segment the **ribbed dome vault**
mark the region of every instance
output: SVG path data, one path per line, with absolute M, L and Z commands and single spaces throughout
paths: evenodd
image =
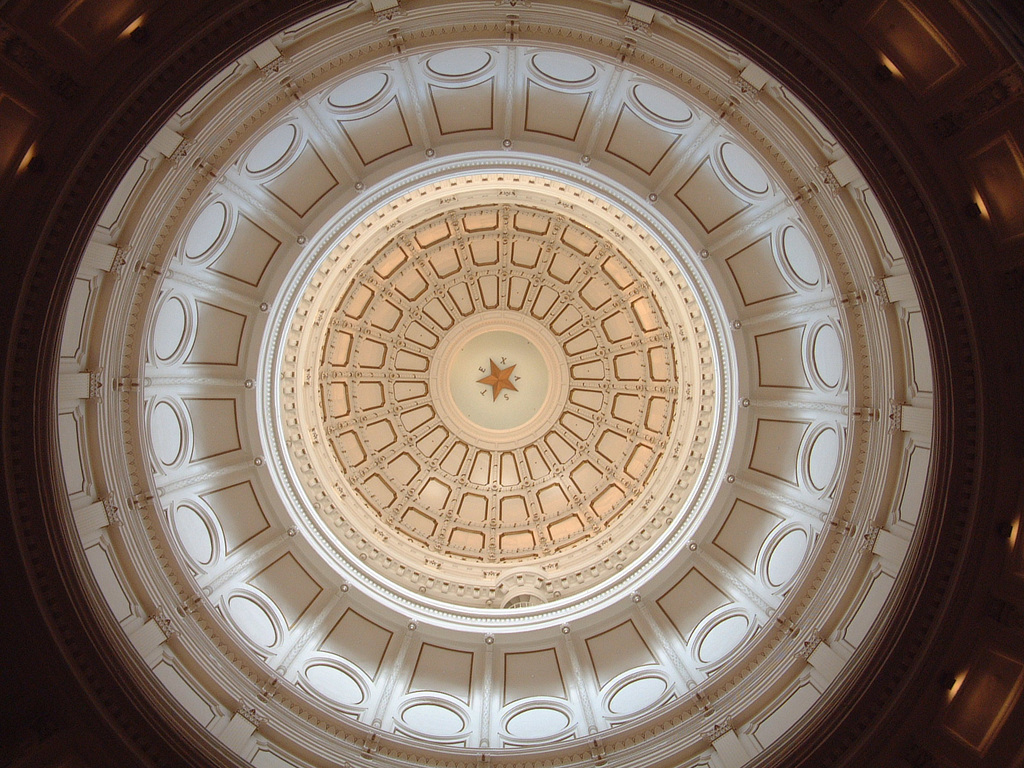
M 896 239 L 877 199 L 839 143 L 786 87 L 709 35 L 635 4 L 353 3 L 285 29 L 228 67 L 184 103 L 132 166 L 97 224 L 66 315 L 64 344 L 79 364 L 59 379 L 64 390 L 91 386 L 98 399 L 59 416 L 64 473 L 83 558 L 109 613 L 111 644 L 130 647 L 140 677 L 192 727 L 203 728 L 252 766 L 363 765 L 475 765 L 740 766 L 793 735 L 869 658 L 908 553 L 914 552 L 931 452 L 932 370 L 921 310 Z
M 551 180 L 501 171 L 442 180 L 390 200 L 332 248 L 297 302 L 289 342 L 305 352 L 268 369 L 267 390 L 280 378 L 284 387 L 279 407 L 264 408 L 263 413 L 296 412 L 280 431 L 294 465 L 309 461 L 316 474 L 296 477 L 320 518 L 350 552 L 392 581 L 434 598 L 470 605 L 500 607 L 511 599 L 546 602 L 591 588 L 639 558 L 651 558 L 649 547 L 674 516 L 689 524 L 695 513 L 681 515 L 667 495 L 690 496 L 712 432 L 716 377 L 709 357 L 701 365 L 700 350 L 710 348 L 709 336 L 693 291 L 654 236 L 596 195 Z M 318 387 L 294 386 L 311 370 Z M 684 474 L 671 454 L 690 457 Z

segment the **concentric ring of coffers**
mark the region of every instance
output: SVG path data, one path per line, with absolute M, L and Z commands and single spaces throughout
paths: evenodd
M 311 254 L 324 253 L 295 302 L 300 314 L 281 324 L 290 334 L 278 348 L 299 351 L 280 368 L 282 410 L 297 416 L 282 432 L 293 462 L 311 462 L 313 473 L 295 473 L 327 529 L 357 558 L 400 586 L 433 599 L 478 607 L 506 607 L 511 599 L 547 602 L 592 589 L 649 557 L 651 547 L 695 524 L 700 513 L 684 501 L 708 481 L 707 452 L 719 442 L 723 419 L 716 379 L 721 358 L 699 353 L 710 339 L 702 307 L 676 259 L 639 221 L 597 194 L 556 178 L 499 170 L 436 180 L 391 198 L 336 242 L 312 243 Z M 296 380 L 316 380 L 317 388 L 293 386 Z M 501 371 L 515 378 L 496 390 Z M 517 416 L 524 405 L 531 409 L 521 424 Z M 502 430 L 502 412 L 512 425 Z
M 717 761 L 707 730 L 736 732 L 750 754 L 771 747 L 870 649 L 917 526 L 928 472 L 931 375 L 922 315 L 897 242 L 878 202 L 838 145 L 787 89 L 707 35 L 662 16 L 623 61 L 621 7 L 574 5 L 572 27 L 591 30 L 587 39 L 561 35 L 568 10 L 534 2 L 516 45 L 504 45 L 509 9 L 486 4 L 472 32 L 439 7 L 403 8 L 400 62 L 367 6 L 356 4 L 291 30 L 265 46 L 235 63 L 179 110 L 169 130 L 189 135 L 172 161 L 166 133 L 140 158 L 101 218 L 66 314 L 58 419 L 68 499 L 98 601 L 118 623 L 110 647 L 138 649 L 133 669 L 179 704 L 180 716 L 259 766 L 356 761 L 367 743 L 383 745 L 373 758 L 388 766 L 443 756 L 475 765 L 482 751 L 527 747 L 516 761 L 588 763 L 597 732 L 609 766 L 636 763 L 635 743 L 675 763 Z M 289 348 L 294 294 L 313 284 L 290 270 L 320 243 L 338 244 L 325 230 L 340 209 L 358 210 L 353 225 L 394 195 L 383 180 L 431 172 L 483 151 L 559 171 L 577 184 L 604 178 L 606 199 L 646 201 L 668 229 L 695 250 L 693 288 L 708 307 L 709 353 L 735 357 L 733 376 L 715 382 L 735 422 L 736 443 L 720 445 L 723 482 L 709 486 L 705 518 L 672 564 L 603 602 L 554 597 L 538 574 L 510 572 L 502 610 L 440 603 L 371 569 L 339 573 L 330 520 L 301 511 L 331 498 L 305 494 L 302 478 L 334 477 L 340 461 L 325 454 L 327 408 L 319 358 L 339 295 L 309 317 L 322 330 Z M 320 449 L 303 453 L 311 435 L 274 445 L 276 425 L 264 422 L 273 398 L 290 396 L 269 353 L 293 360 L 296 411 L 279 411 L 319 431 Z M 96 371 L 119 388 L 101 401 L 68 403 Z M 126 269 L 96 267 L 123 242 Z M 288 483 L 275 475 L 293 449 Z M 687 497 L 669 491 L 672 508 L 683 508 Z M 679 364 L 679 384 L 698 373 Z

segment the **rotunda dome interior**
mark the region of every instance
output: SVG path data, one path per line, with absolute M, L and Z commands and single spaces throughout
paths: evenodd
M 268 709 L 309 709 L 341 732 L 384 734 L 402 750 L 532 750 L 533 759 L 595 737 L 660 739 L 679 758 L 701 753 L 708 700 L 730 721 L 749 721 L 749 749 L 768 748 L 851 667 L 879 621 L 916 526 L 928 466 L 931 365 L 912 291 L 896 310 L 873 301 L 872 281 L 905 275 L 904 259 L 863 183 L 855 196 L 802 191 L 794 181 L 844 158 L 843 150 L 781 86 L 767 84 L 753 101 L 720 62 L 739 54 L 685 26 L 645 38 L 628 59 L 607 51 L 619 17 L 597 3 L 575 9 L 594 41 L 550 40 L 561 9 L 534 7 L 537 31 L 510 44 L 492 36 L 504 9 L 479 10 L 494 20 L 478 33 L 444 34 L 445 5 L 406 12 L 401 57 L 361 43 L 377 23 L 353 23 L 351 6 L 280 34 L 287 56 L 272 73 L 257 72 L 249 53 L 193 98 L 166 129 L 196 135 L 179 160 L 122 181 L 136 190 L 100 219 L 96 236 L 131 238 L 147 265 L 92 305 L 88 322 L 105 337 L 97 353 L 132 380 L 78 427 L 106 449 L 89 465 L 109 505 L 133 507 L 117 540 L 87 548 L 96 577 L 137 571 L 158 605 L 188 605 L 169 619 L 194 648 L 162 655 L 153 667 L 172 691 L 185 689 L 199 719 L 216 722 L 213 694 L 177 682 L 199 677 L 225 641 L 274 684 Z M 898 389 L 920 415 L 917 433 L 895 432 L 879 414 Z M 336 760 L 345 754 L 338 740 L 306 724 L 292 737 Z M 141 618 L 125 585 L 110 577 L 125 633 Z M 243 698 L 260 698 L 234 664 L 216 660 L 220 676 Z M 330 68 L 340 49 L 359 62 Z M 271 740 L 253 753 L 279 755 Z M 883 529 L 889 549 L 872 551 Z M 64 461 L 82 459 L 76 442 Z
M 945 341 L 934 334 L 932 290 L 917 271 L 920 254 L 879 175 L 805 94 L 708 26 L 634 3 L 355 1 L 290 20 L 183 96 L 121 172 L 94 218 L 61 315 L 53 434 L 74 577 L 88 585 L 95 644 L 115 648 L 126 678 L 188 735 L 228 762 L 271 768 L 332 765 L 765 766 L 812 734 L 890 650 L 941 522 L 933 505 L 947 464 Z M 973 698 L 1004 690 L 1003 723 L 1024 682 L 1009 665 Z M 983 755 L 999 728 L 975 738 Z M 953 673 L 951 702 L 966 679 Z

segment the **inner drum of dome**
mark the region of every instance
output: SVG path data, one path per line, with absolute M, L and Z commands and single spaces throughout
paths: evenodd
M 649 232 L 602 198 L 548 179 L 491 177 L 444 181 L 448 196 L 411 193 L 373 213 L 331 249 L 308 286 L 302 313 L 316 316 L 314 339 L 305 325 L 310 360 L 298 360 L 315 386 L 294 389 L 306 439 L 291 442 L 293 459 L 312 462 L 304 484 L 323 523 L 352 555 L 401 586 L 444 601 L 500 608 L 547 602 L 594 587 L 641 562 L 653 544 L 684 521 L 686 499 L 700 473 L 713 416 L 714 373 L 702 313 L 676 263 Z

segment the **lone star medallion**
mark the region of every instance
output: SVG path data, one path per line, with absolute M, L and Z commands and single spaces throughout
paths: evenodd
M 496 401 L 499 395 L 504 389 L 508 389 L 512 391 L 518 391 L 511 379 L 516 365 L 514 364 L 507 368 L 501 369 L 491 358 L 490 363 L 491 374 L 478 380 L 478 382 L 491 387 L 493 396 L 492 401 Z

